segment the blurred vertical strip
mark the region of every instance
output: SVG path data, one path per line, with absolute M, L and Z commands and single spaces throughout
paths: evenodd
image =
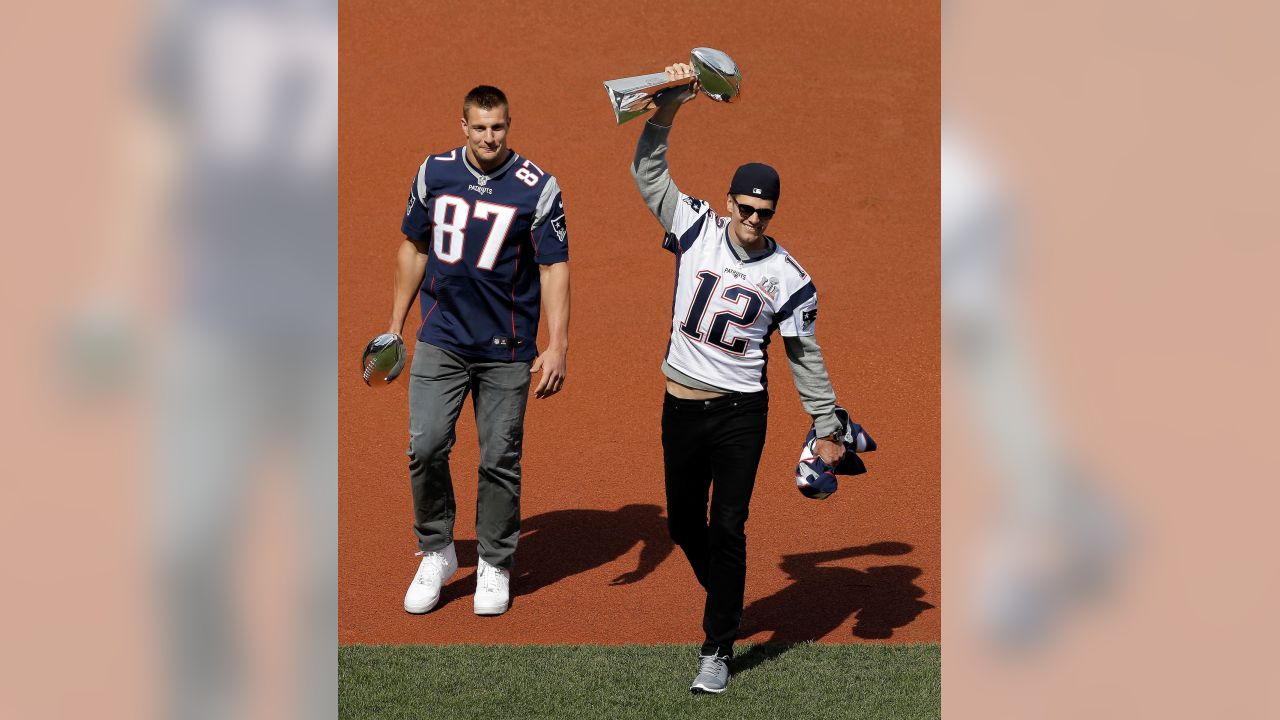
M 335 2 L 234 2 L 188 1 L 165 6 L 148 41 L 140 75 L 147 98 L 177 136 L 180 160 L 168 183 L 175 282 L 169 290 L 175 316 L 157 383 L 163 389 L 154 407 L 153 457 L 158 471 L 156 519 L 167 697 L 160 705 L 170 717 L 332 717 L 336 712 L 336 468 L 337 15 Z
M 58 4 L 8 4 L 0 21 L 0 79 L 5 89 L 0 125 L 0 210 L 4 218 L 0 284 L 5 337 L 0 412 L 4 496 L 0 503 L 0 541 L 7 550 L 0 605 L 0 633 L 7 649 L 0 657 L 0 717 L 150 717 L 155 707 L 154 628 L 149 621 L 148 533 L 143 525 L 149 496 L 144 469 L 142 397 L 125 370 L 141 347 L 123 328 L 140 333 L 153 329 L 148 287 L 125 287 L 122 266 L 137 259 L 133 226 L 152 219 L 138 217 L 134 163 L 129 150 L 130 126 L 139 109 L 131 68 L 144 14 L 135 5 L 107 2 L 72 9 Z
M 1161 2 L 1044 4 L 951 0 L 944 5 L 943 293 L 944 339 L 944 549 L 945 553 L 944 716 L 950 718 L 1277 718 L 1276 686 L 1280 577 L 1272 551 L 1277 545 L 1273 407 L 1280 398 L 1280 299 L 1274 277 L 1280 265 L 1280 138 L 1280 53 L 1274 41 L 1280 8 L 1272 3 Z
M 0 140 L 6 232 L 3 292 L 9 338 L 5 426 L 7 501 L 0 504 L 0 539 L 13 551 L 0 616 L 9 651 L 0 663 L 0 717 L 203 718 L 336 718 L 336 276 L 337 8 L 334 2 L 164 0 L 67 6 L 19 5 L 5 11 L 0 69 L 9 92 Z

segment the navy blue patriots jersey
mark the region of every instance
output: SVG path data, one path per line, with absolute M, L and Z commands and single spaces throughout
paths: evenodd
M 428 262 L 419 297 L 423 320 L 417 339 L 470 359 L 528 362 L 535 358 L 540 308 L 540 278 L 538 266 L 568 261 L 568 238 L 562 197 L 556 178 L 514 151 L 503 165 L 487 175 L 471 165 L 462 146 L 446 153 L 429 156 L 421 165 L 412 186 L 401 228 L 406 237 L 429 244 Z

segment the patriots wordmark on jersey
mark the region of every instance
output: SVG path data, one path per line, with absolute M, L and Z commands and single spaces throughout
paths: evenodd
M 742 261 L 731 247 L 727 231 L 729 219 L 717 216 L 706 202 L 682 194 L 670 232 L 665 237 L 664 248 L 677 255 L 677 273 L 670 340 L 666 360 L 674 369 L 713 386 L 740 392 L 757 392 L 766 387 L 767 346 L 775 329 L 785 336 L 813 336 L 817 309 L 817 292 L 807 273 L 783 247 L 775 243 L 773 251 L 762 257 Z
M 412 186 L 401 229 L 407 237 L 429 244 L 428 263 L 419 294 L 423 320 L 417 339 L 473 359 L 530 361 L 537 355 L 536 340 L 540 311 L 540 277 L 537 267 L 568 260 L 568 235 L 561 192 L 555 177 L 514 151 L 503 165 L 488 174 L 477 170 L 467 159 L 464 147 L 449 152 L 430 156 L 421 165 Z

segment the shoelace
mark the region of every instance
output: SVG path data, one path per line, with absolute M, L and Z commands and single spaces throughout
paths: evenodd
M 440 562 L 427 563 L 424 567 L 420 565 L 420 569 L 415 581 L 420 584 L 425 584 L 429 580 L 433 581 L 440 576 L 444 561 L 442 552 L 432 552 L 418 551 L 414 556 L 426 558 L 439 558 Z
M 486 592 L 499 590 L 501 571 L 495 566 L 482 565 L 479 569 L 478 574 L 478 588 Z
M 700 657 L 699 674 L 708 673 L 715 674 L 719 674 L 721 667 L 725 665 L 725 658 L 716 654 L 711 656 L 704 656 Z

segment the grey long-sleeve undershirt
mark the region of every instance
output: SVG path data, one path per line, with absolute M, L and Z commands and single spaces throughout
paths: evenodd
M 796 387 L 805 411 L 814 419 L 817 435 L 827 436 L 840 430 L 840 423 L 833 411 L 837 401 L 820 349 L 814 337 L 783 337 L 784 346 Z M 632 175 L 646 204 L 665 229 L 670 233 L 679 199 L 679 190 L 671 178 L 666 158 L 670 127 L 647 122 L 640 136 L 632 168 Z M 685 386 L 715 392 L 727 392 L 679 372 L 664 361 L 662 369 L 666 377 Z M 749 259 L 752 255 L 732 241 L 729 246 L 743 259 Z M 759 254 L 773 251 L 771 246 Z

